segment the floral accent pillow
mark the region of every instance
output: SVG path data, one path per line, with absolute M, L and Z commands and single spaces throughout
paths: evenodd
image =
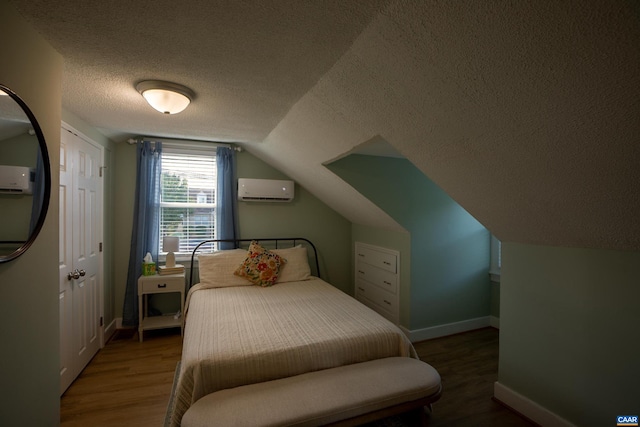
M 286 263 L 286 259 L 264 248 L 255 241 L 251 241 L 247 256 L 243 263 L 235 270 L 234 274 L 238 276 L 244 277 L 254 284 L 265 287 L 274 285 L 278 279 L 280 268 Z

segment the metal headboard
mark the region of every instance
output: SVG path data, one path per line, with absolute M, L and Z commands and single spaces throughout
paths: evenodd
M 211 243 L 233 243 L 235 248 L 239 248 L 241 243 L 249 243 L 256 240 L 259 243 L 264 242 L 268 242 L 275 245 L 276 250 L 280 242 L 286 242 L 288 243 L 287 247 L 291 247 L 296 246 L 297 242 L 305 242 L 309 247 L 313 249 L 313 259 L 315 263 L 317 277 L 320 277 L 320 273 L 318 257 L 316 247 L 312 242 L 305 238 L 254 238 L 252 239 L 219 239 L 205 240 L 201 242 L 193 249 L 190 261 L 189 288 L 193 285 L 193 273 L 195 256 L 201 246 Z

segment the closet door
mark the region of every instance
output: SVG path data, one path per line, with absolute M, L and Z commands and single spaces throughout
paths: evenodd
M 65 129 L 62 129 L 60 159 L 60 241 L 59 245 L 60 321 L 60 357 L 61 395 L 89 362 L 99 349 L 101 328 L 100 321 L 100 291 L 101 287 L 100 264 L 100 228 L 102 221 L 102 185 L 99 173 L 101 152 L 99 148 Z

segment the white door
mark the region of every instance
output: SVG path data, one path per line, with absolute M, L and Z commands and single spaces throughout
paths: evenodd
M 60 166 L 60 242 L 59 246 L 60 320 L 60 361 L 61 395 L 89 362 L 99 349 L 101 332 L 100 317 L 100 291 L 101 287 L 100 264 L 100 246 L 102 215 L 102 185 L 99 172 L 101 153 L 100 148 L 84 140 L 78 136 L 63 128 L 61 135 Z

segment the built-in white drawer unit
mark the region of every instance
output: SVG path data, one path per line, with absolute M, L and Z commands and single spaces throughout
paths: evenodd
M 357 299 L 394 323 L 399 324 L 399 252 L 389 249 L 371 245 L 360 242 L 355 242 L 355 295 Z
M 356 242 L 356 262 L 361 261 L 367 264 L 377 267 L 395 274 L 397 273 L 399 256 L 397 251 L 393 251 L 389 249 L 373 246 L 358 242 Z
M 367 282 L 361 281 L 357 281 L 356 286 L 356 298 L 371 308 L 377 311 L 384 316 L 395 323 L 397 323 L 396 318 L 396 314 L 399 310 L 397 298 L 374 286 L 370 286 Z
M 374 284 L 395 295 L 397 291 L 397 273 L 392 273 L 367 263 L 363 262 L 358 262 L 356 270 L 356 279 L 360 279 Z

